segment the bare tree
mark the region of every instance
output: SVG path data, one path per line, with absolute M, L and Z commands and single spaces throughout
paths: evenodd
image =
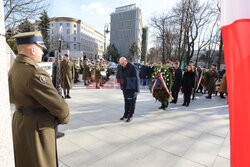
M 166 41 L 167 25 L 169 17 L 167 15 L 163 14 L 163 15 L 159 17 L 155 17 L 151 18 L 151 26 L 156 30 L 155 34 L 156 38 L 160 39 L 162 44 L 161 47 L 162 45 L 162 63 L 164 63 L 166 59 Z
M 48 0 L 3 0 L 4 4 L 4 11 L 5 17 L 4 15 L 5 23 L 5 28 L 13 28 L 15 27 L 26 19 L 35 19 L 48 5 Z

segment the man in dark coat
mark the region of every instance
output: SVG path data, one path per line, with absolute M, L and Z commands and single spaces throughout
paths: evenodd
M 141 69 L 141 75 L 142 81 L 142 85 L 145 86 L 148 84 L 149 72 L 149 68 L 145 62 Z
M 172 90 L 172 95 L 174 99 L 174 100 L 170 102 L 176 104 L 178 99 L 178 94 L 181 86 L 182 78 L 182 71 L 179 67 L 179 63 L 180 62 L 176 61 L 174 67 L 175 65 L 175 69 L 173 70 L 174 80 Z
M 120 120 L 128 119 L 125 121 L 129 122 L 131 121 L 134 113 L 137 95 L 140 91 L 140 81 L 139 72 L 136 66 L 131 63 L 127 61 L 125 57 L 121 57 L 119 61 L 119 62 L 121 66 L 118 71 L 119 75 L 120 82 L 121 88 L 123 92 L 125 103 L 125 111 L 123 117 L 120 118 Z

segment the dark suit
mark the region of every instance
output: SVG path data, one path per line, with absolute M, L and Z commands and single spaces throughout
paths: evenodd
M 181 86 L 182 80 L 182 71 L 179 67 L 178 69 L 174 69 L 173 74 L 174 75 L 173 78 L 174 80 L 172 89 L 172 93 L 173 99 L 174 97 L 173 103 L 177 103 L 178 98 L 178 94 Z
M 184 73 L 182 84 L 183 88 L 184 96 L 184 103 L 185 105 L 189 105 L 192 91 L 193 87 L 194 89 L 195 79 L 195 73 L 191 71 L 188 71 Z
M 136 66 L 128 62 L 126 66 L 124 67 L 119 68 L 119 76 L 121 88 L 123 92 L 125 103 L 125 109 L 124 116 L 122 117 L 129 118 L 133 117 L 137 95 L 140 91 L 140 83 L 139 72 Z

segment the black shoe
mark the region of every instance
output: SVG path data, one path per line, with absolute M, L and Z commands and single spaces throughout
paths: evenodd
M 132 121 L 132 117 L 131 117 L 127 119 L 126 122 L 131 122 Z
M 163 104 L 162 106 L 157 109 L 163 109 L 164 108 Z
M 182 106 L 185 106 L 187 104 L 183 103 Z
M 126 117 L 121 117 L 120 120 L 122 120 L 126 119 Z
M 222 95 L 221 97 L 220 95 L 220 98 L 225 99 L 226 97 Z
M 169 102 L 172 103 L 176 104 L 177 103 L 173 101 Z
M 60 138 L 64 136 L 65 136 L 65 134 L 61 132 L 58 132 L 57 130 L 56 137 L 56 138 Z
M 206 96 L 207 99 L 211 99 L 211 96 Z
M 70 99 L 72 98 L 68 95 L 67 94 L 66 98 Z
M 163 105 L 160 107 L 158 108 L 161 109 L 165 110 L 166 107 Z
M 190 105 L 188 104 L 184 105 L 187 107 Z

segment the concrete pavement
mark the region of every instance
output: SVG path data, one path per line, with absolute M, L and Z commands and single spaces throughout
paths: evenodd
M 142 89 L 137 99 L 135 115 L 133 121 L 129 123 L 119 120 L 124 111 L 124 103 L 121 90 L 117 89 L 86 89 L 81 82 L 76 84 L 71 92 L 72 99 L 66 100 L 70 108 L 71 120 L 68 125 L 59 126 L 59 130 L 65 133 L 65 137 L 58 139 L 58 150 L 60 167 L 230 167 L 229 123 L 228 106 L 225 100 L 218 97 L 214 97 L 210 100 L 206 99 L 204 95 L 199 95 L 195 100 L 191 102 L 189 107 L 182 107 L 183 99 L 182 94 L 179 95 L 179 99 L 177 104 L 170 104 L 167 110 L 159 110 L 160 103 L 154 100 L 148 89 Z

